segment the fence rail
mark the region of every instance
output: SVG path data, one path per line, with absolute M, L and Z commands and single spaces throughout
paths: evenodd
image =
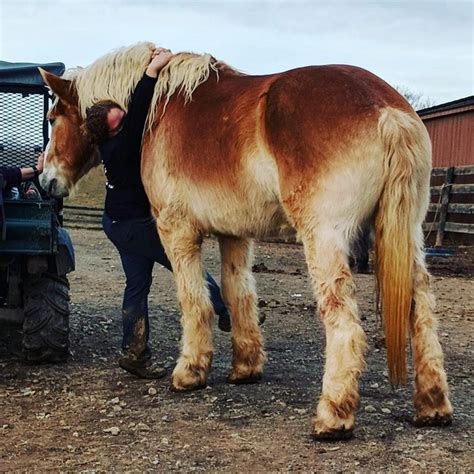
M 101 208 L 80 206 L 64 205 L 63 210 L 63 218 L 65 227 L 73 228 L 95 230 L 102 230 L 102 219 L 103 209 Z
M 443 245 L 446 233 L 474 235 L 474 166 L 438 168 L 432 170 L 431 189 L 431 202 L 429 206 L 428 213 L 423 229 L 429 233 L 436 232 L 436 238 L 435 245 L 439 246 Z
M 448 213 L 465 214 L 474 214 L 474 204 L 460 204 L 450 203 L 452 204 L 448 204 L 447 211 Z M 431 203 L 429 206 L 429 212 L 435 212 L 439 211 L 440 207 L 440 204 L 435 203 Z
M 431 202 L 429 206 L 428 215 L 423 227 L 425 231 L 429 233 L 436 232 L 436 245 L 440 247 L 443 243 L 446 233 L 474 235 L 474 166 L 466 166 L 462 167 L 436 168 L 432 170 Z M 102 230 L 102 220 L 103 208 L 80 206 L 64 205 L 64 222 L 67 227 L 97 230 Z
M 437 195 L 441 194 L 445 187 L 450 186 L 450 194 L 459 194 L 474 193 L 474 184 L 447 184 L 445 185 L 439 186 L 435 186 L 431 187 L 431 195 Z
M 455 172 L 457 176 L 466 175 L 474 175 L 474 166 L 464 166 L 460 167 L 455 167 Z M 446 168 L 435 168 L 432 170 L 431 177 L 445 176 L 447 171 L 450 168 L 444 167 Z

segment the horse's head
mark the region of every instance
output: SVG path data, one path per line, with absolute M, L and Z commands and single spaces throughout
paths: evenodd
M 51 89 L 57 98 L 47 115 L 52 125 L 51 137 L 45 152 L 45 158 L 44 171 L 40 178 L 40 185 L 54 197 L 63 197 L 68 196 L 71 190 L 78 180 L 86 174 L 91 168 L 99 163 L 99 155 L 97 149 L 91 142 L 81 127 L 83 120 L 79 106 L 78 95 L 73 81 L 61 78 L 40 68 L 40 72 L 45 82 Z

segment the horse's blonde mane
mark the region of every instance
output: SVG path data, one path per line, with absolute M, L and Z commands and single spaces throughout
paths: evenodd
M 85 117 L 86 109 L 101 100 L 111 100 L 127 111 L 131 95 L 137 84 L 142 77 L 150 61 L 155 45 L 149 42 L 143 42 L 127 47 L 121 48 L 103 56 L 87 67 L 68 70 L 63 77 L 73 80 L 76 87 L 79 99 L 79 106 L 82 116 Z M 158 101 L 165 98 L 165 107 L 172 95 L 177 92 L 184 94 L 186 102 L 190 100 L 195 89 L 209 78 L 211 69 L 218 73 L 213 59 L 209 54 L 199 55 L 191 53 L 179 53 L 174 56 L 168 64 L 160 71 L 150 109 L 148 123 L 152 125 L 155 115 Z

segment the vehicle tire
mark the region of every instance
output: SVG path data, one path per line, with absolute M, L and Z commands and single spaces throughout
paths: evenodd
M 49 274 L 31 277 L 25 282 L 24 291 L 23 351 L 26 361 L 34 364 L 63 362 L 67 360 L 69 353 L 69 285 L 66 277 Z

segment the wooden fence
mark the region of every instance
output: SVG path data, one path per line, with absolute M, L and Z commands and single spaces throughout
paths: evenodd
M 458 241 L 458 237 L 471 243 L 474 241 L 474 166 L 466 166 L 462 167 L 436 168 L 432 170 L 431 185 L 431 202 L 424 228 L 429 239 L 434 241 L 436 246 L 442 245 L 446 237 Z M 103 209 L 91 207 L 64 205 L 64 223 L 66 227 L 98 230 L 102 229 L 101 220 Z
M 446 237 L 456 242 L 465 241 L 470 243 L 474 242 L 474 166 L 465 166 L 461 167 L 437 168 L 432 170 L 431 185 L 431 201 L 428 214 L 423 228 L 427 233 L 429 241 L 434 239 L 435 246 L 442 246 Z
M 73 228 L 95 230 L 102 230 L 102 219 L 103 209 L 99 208 L 82 206 L 78 206 L 64 205 L 63 210 L 63 214 L 64 226 L 67 228 Z

